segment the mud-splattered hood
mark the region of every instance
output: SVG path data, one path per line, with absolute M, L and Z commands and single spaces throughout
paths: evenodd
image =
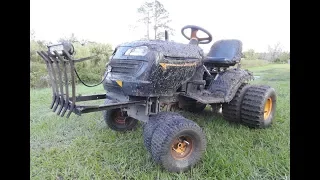
M 203 51 L 199 46 L 190 44 L 186 44 L 178 43 L 170 41 L 156 40 L 137 40 L 139 41 L 135 41 L 121 44 L 118 46 L 127 46 L 131 47 L 146 46 L 151 49 L 159 52 L 163 53 L 164 56 L 172 57 L 191 58 L 195 58 L 200 59 L 203 55 Z

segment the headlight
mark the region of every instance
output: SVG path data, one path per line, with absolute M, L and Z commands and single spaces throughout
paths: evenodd
M 131 48 L 126 51 L 124 55 L 129 56 L 145 56 L 149 51 L 148 52 L 148 47 L 146 46 L 141 46 L 137 47 Z

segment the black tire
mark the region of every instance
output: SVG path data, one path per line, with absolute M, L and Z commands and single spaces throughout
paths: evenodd
M 170 119 L 163 123 L 161 123 L 155 131 L 152 138 L 151 145 L 151 150 L 153 159 L 157 162 L 162 164 L 165 169 L 171 172 L 182 172 L 187 170 L 196 164 L 200 160 L 202 155 L 206 148 L 206 138 L 204 133 L 200 127 L 194 122 L 183 117 L 178 117 L 180 118 Z M 178 142 L 178 138 L 183 138 L 183 141 Z M 178 148 L 185 148 L 184 151 Z
M 151 115 L 148 122 L 144 124 L 143 129 L 143 134 L 144 144 L 147 150 L 147 151 L 151 153 L 151 140 L 155 129 L 162 123 L 169 119 L 171 119 L 177 117 L 183 117 L 179 114 L 174 112 L 160 112 L 152 117 Z
M 121 132 L 132 130 L 137 126 L 138 122 L 138 120 L 131 117 L 126 116 L 126 112 L 121 112 L 121 109 L 112 109 L 110 110 L 103 111 L 103 116 L 105 121 L 109 128 L 116 131 L 123 131 Z
M 256 85 L 256 86 L 250 86 L 244 96 L 241 108 L 241 120 L 244 125 L 254 128 L 265 128 L 270 126 L 271 125 L 275 115 L 277 96 L 276 98 L 276 93 L 274 89 L 269 86 L 261 85 L 260 86 Z
M 182 109 L 186 111 L 187 111 L 195 113 L 199 113 L 203 111 L 205 109 L 206 105 L 206 104 L 201 103 L 197 101 L 192 101 L 187 104 L 183 105 Z
M 225 120 L 230 121 L 228 122 L 240 123 L 241 121 L 241 116 L 240 116 L 242 101 L 247 89 L 251 86 L 245 83 L 238 88 L 238 89 L 235 95 L 232 100 L 228 103 L 223 103 L 222 108 L 222 114 Z

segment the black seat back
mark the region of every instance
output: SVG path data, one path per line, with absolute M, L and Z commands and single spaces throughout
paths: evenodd
M 231 40 L 221 40 L 214 43 L 211 48 L 205 59 L 204 58 L 205 63 L 208 63 L 213 64 L 216 66 L 221 66 L 225 67 L 232 66 L 239 62 L 240 62 L 242 53 L 242 42 L 239 40 L 233 39 L 229 39 Z

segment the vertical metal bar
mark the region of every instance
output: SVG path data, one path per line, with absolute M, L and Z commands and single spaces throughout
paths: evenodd
M 52 65 L 53 63 L 48 54 L 47 54 L 43 51 L 41 51 L 43 54 L 48 60 L 50 69 L 52 70 L 52 73 L 54 81 L 53 81 L 55 86 L 56 94 L 54 104 L 53 111 L 54 113 L 59 103 L 59 99 L 58 94 L 59 96 L 59 90 L 58 88 L 56 75 L 53 65 Z
M 56 62 L 50 58 L 49 54 L 45 54 L 45 55 L 49 60 L 51 62 L 50 64 L 52 71 L 53 77 L 55 82 L 56 88 L 57 91 L 55 104 L 53 108 L 53 112 L 55 112 L 57 110 L 58 106 L 60 103 L 60 99 L 59 94 L 60 96 L 59 88 L 58 79 L 57 81 L 56 73 L 55 69 L 53 65 Z
M 50 106 L 50 109 L 52 109 L 56 98 L 56 93 L 55 86 L 53 80 L 52 73 L 49 65 L 50 61 L 49 63 L 50 60 L 47 59 L 42 53 L 42 52 L 37 51 L 37 52 L 42 58 L 45 62 L 49 76 L 49 80 L 51 85 L 52 91 L 52 102 Z
M 60 93 L 61 91 L 60 100 L 60 108 L 57 112 L 58 116 L 59 115 L 61 111 L 64 106 L 65 100 L 64 98 L 63 83 L 61 69 L 60 70 L 61 66 L 60 68 L 61 65 L 59 65 L 60 63 L 63 64 L 63 60 L 62 58 L 60 59 L 59 57 L 59 61 L 57 58 L 59 54 L 58 55 L 57 51 L 54 51 L 54 52 L 56 56 L 52 57 L 53 59 L 56 63 L 57 68 L 58 72 L 59 79 L 60 85 Z
M 69 106 L 69 91 L 68 86 L 69 88 L 68 80 L 67 69 L 68 61 L 63 59 L 63 57 L 62 57 L 57 53 L 55 51 L 56 56 L 58 57 L 62 64 L 63 65 L 64 73 L 65 86 L 66 96 L 64 107 L 61 113 L 61 117 L 63 117 L 65 113 Z
M 71 82 L 72 88 L 72 103 L 69 111 L 66 117 L 68 118 L 75 107 L 76 98 L 75 93 L 76 95 L 75 86 L 74 70 L 74 63 L 73 59 L 69 53 L 67 51 L 63 50 L 63 53 L 65 53 L 70 64 Z
M 63 62 L 64 70 L 65 83 L 66 93 L 66 101 L 65 106 L 61 114 L 61 117 L 63 117 L 65 113 L 69 106 L 69 86 L 68 81 L 67 68 L 68 62 L 63 61 L 65 62 Z

